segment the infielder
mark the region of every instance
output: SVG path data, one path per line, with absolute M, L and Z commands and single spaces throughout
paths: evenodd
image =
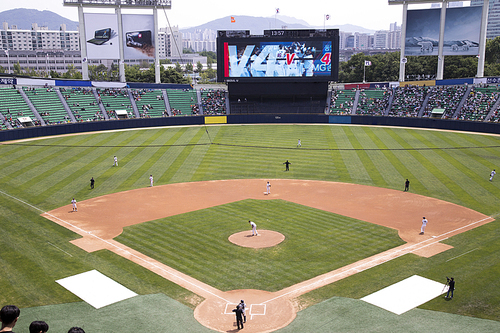
M 74 197 L 71 201 L 73 208 L 73 212 L 76 212 L 77 210 L 77 204 L 76 204 L 77 202 Z
M 252 236 L 258 236 L 258 234 L 256 228 L 256 224 L 253 222 L 249 220 L 248 222 L 249 222 L 252 228 Z
M 266 185 L 267 193 L 268 196 L 270 194 L 270 190 L 271 186 L 270 182 L 268 181 Z
M 114 162 L 113 166 L 118 166 L 118 161 L 117 156 L 114 156 Z
M 298 139 L 297 147 L 301 147 L 301 139 Z
M 495 169 L 491 171 L 489 181 L 492 181 L 493 178 L 496 173 Z
M 424 234 L 425 228 L 427 224 L 428 221 L 427 220 L 425 217 L 423 217 L 421 229 L 421 234 Z
M 150 182 L 150 187 L 153 187 L 154 182 L 153 177 L 151 174 L 149 178 Z

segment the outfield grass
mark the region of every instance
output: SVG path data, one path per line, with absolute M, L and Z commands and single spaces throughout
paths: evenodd
M 79 201 L 105 194 L 147 186 L 149 174 L 154 174 L 156 184 L 222 179 L 267 178 L 305 179 L 347 182 L 402 190 L 405 178 L 411 179 L 410 191 L 456 203 L 495 217 L 500 212 L 500 178 L 489 183 L 489 172 L 500 165 L 500 137 L 486 135 L 398 128 L 317 125 L 241 125 L 237 126 L 210 126 L 208 138 L 204 127 L 181 127 L 101 133 L 53 138 L 0 146 L 0 263 L 4 269 L 0 283 L 0 304 L 15 304 L 24 307 L 75 302 L 79 299 L 53 281 L 95 268 L 141 295 L 163 293 L 193 308 L 200 300 L 193 294 L 108 251 L 88 253 L 67 242 L 79 236 L 39 216 L 41 212 L 68 204 L 73 196 Z M 457 297 L 450 303 L 437 298 L 421 308 L 497 320 L 500 316 L 500 291 L 498 287 L 500 272 L 500 229 L 497 221 L 446 240 L 455 248 L 428 259 L 407 255 L 307 294 L 300 299 L 307 306 L 335 296 L 358 298 L 414 274 L 441 281 L 448 275 L 455 275 L 457 282 Z M 159 237 L 158 242 L 175 243 L 177 248 L 161 252 L 164 260 L 172 260 L 173 255 L 190 260 L 185 269 L 200 279 L 222 289 L 233 288 L 230 281 L 219 280 L 222 273 L 207 269 L 200 260 L 207 260 L 202 250 L 190 257 L 178 248 L 191 248 L 189 242 L 208 241 L 199 235 L 190 235 L 184 230 L 186 239 L 173 235 Z M 227 239 L 229 220 L 223 218 L 229 212 L 239 219 L 247 220 L 246 213 L 234 208 L 241 204 L 259 217 L 270 215 L 253 208 L 264 203 L 256 201 L 246 201 L 212 209 L 203 213 L 223 226 L 219 239 Z M 305 207 L 294 209 L 294 219 L 303 225 L 310 219 L 321 229 L 321 223 L 340 223 L 345 217 L 331 218 Z M 288 261 L 276 261 L 283 273 L 289 264 L 295 268 L 286 273 L 285 286 L 307 277 L 310 269 L 325 270 L 326 266 L 300 269 L 300 262 L 287 257 Z M 175 232 L 183 231 L 186 215 L 148 223 L 148 228 L 165 227 Z M 245 249 L 229 251 L 222 246 L 221 257 L 230 268 L 230 258 L 238 252 L 238 260 L 244 275 L 252 269 L 244 263 Z M 259 280 L 255 271 L 252 282 L 260 289 L 273 290 L 281 288 L 280 281 Z M 288 240 L 281 246 L 271 251 L 260 251 L 270 257 L 272 252 L 294 253 Z M 320 259 L 331 244 L 326 241 L 317 248 Z M 298 237 L 299 225 L 296 230 L 282 229 L 292 237 Z M 377 252 L 391 244 L 380 244 L 368 250 Z M 283 162 L 288 159 L 292 164 L 289 172 L 284 172 Z M 96 178 L 96 188 L 91 191 L 89 185 L 90 177 Z M 112 167 L 114 154 L 118 156 L 120 167 Z M 127 231 L 121 238 L 136 242 Z M 227 270 L 227 279 L 235 277 L 235 270 Z M 283 218 L 282 211 L 273 211 L 274 217 Z M 144 251 L 158 251 L 153 243 Z M 302 148 L 295 148 L 299 137 L 302 141 Z M 366 255 L 366 249 L 360 249 L 358 256 Z M 314 243 L 306 242 L 314 254 Z M 336 260 L 325 263 L 334 268 Z M 342 245 L 350 246 L 348 236 Z M 260 253 L 251 259 L 259 262 Z M 215 247 L 205 247 L 219 254 Z M 281 201 L 269 204 L 288 205 Z M 268 221 L 260 220 L 259 228 Z M 241 284 L 248 288 L 250 281 Z M 37 208 L 29 207 L 19 199 Z

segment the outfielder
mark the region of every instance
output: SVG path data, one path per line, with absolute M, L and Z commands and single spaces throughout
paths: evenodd
M 117 156 L 114 156 L 114 162 L 113 166 L 118 166 L 118 161 Z
M 149 178 L 150 180 L 150 187 L 153 187 L 154 182 L 153 177 L 151 174 Z
M 495 169 L 493 169 L 490 174 L 490 178 L 489 181 L 492 181 L 493 178 L 496 173 Z
M 249 220 L 248 222 L 249 222 L 252 228 L 252 236 L 258 236 L 258 234 L 256 228 L 256 224 L 253 222 Z

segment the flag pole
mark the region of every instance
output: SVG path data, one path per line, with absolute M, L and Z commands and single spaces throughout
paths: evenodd
M 363 79 L 363 83 L 367 82 L 365 80 L 366 65 L 366 60 L 364 63 Z

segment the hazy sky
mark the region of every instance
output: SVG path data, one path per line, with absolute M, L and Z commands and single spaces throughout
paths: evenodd
M 330 19 L 326 25 L 355 24 L 371 30 L 384 30 L 389 29 L 389 24 L 395 22 L 401 25 L 402 11 L 402 5 L 388 5 L 388 0 L 308 0 L 304 1 L 276 0 L 252 0 L 248 1 L 234 0 L 172 0 L 172 9 L 165 12 L 171 25 L 177 25 L 181 28 L 196 26 L 221 17 L 242 15 L 266 17 L 274 17 L 277 8 L 281 9 L 279 14 L 301 19 L 314 26 L 323 26 L 324 14 L 330 15 Z M 77 8 L 63 6 L 63 0 L 0 0 L 0 11 L 17 8 L 26 8 L 42 10 L 49 10 L 75 21 L 78 21 Z M 160 27 L 168 25 L 165 15 L 161 9 L 159 13 Z M 96 12 L 95 9 L 86 9 L 85 12 Z M 97 12 L 110 12 L 100 8 Z M 124 9 L 122 13 L 129 13 Z M 16 22 L 9 22 L 10 25 Z

